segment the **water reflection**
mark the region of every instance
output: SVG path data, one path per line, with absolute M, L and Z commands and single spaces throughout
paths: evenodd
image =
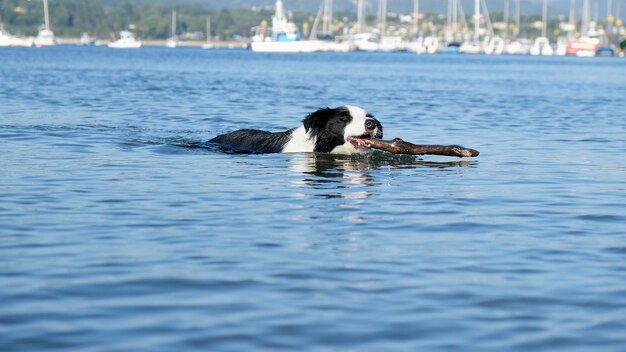
M 323 191 L 316 195 L 326 198 L 366 198 L 373 194 L 372 188 L 389 183 L 392 170 L 401 170 L 425 168 L 430 169 L 442 169 L 476 167 L 477 161 L 452 161 L 442 162 L 422 160 L 418 157 L 409 155 L 398 155 L 382 152 L 375 152 L 369 155 L 344 155 L 308 153 L 300 154 L 294 154 L 290 160 L 290 171 L 304 175 L 303 179 L 298 179 L 295 183 L 308 186 L 314 189 Z M 382 170 L 389 170 L 385 173 L 378 172 Z M 352 189 L 358 192 L 346 192 Z

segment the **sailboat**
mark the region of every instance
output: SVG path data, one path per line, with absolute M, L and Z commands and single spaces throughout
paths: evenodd
M 515 30 L 512 35 L 513 39 L 509 42 L 507 44 L 505 48 L 505 53 L 511 55 L 524 55 L 528 54 L 532 46 L 532 42 L 527 39 L 519 39 L 521 20 L 521 0 L 515 0 Z
M 596 55 L 596 53 L 600 47 L 600 41 L 596 30 L 590 23 L 590 17 L 589 0 L 583 0 L 583 10 L 581 24 L 581 37 L 579 38 L 573 39 L 568 42 L 566 50 L 566 54 L 571 55 L 575 55 L 581 57 L 592 57 Z
M 550 56 L 554 55 L 554 51 L 547 36 L 547 0 L 543 0 L 542 23 L 542 35 L 536 38 L 533 46 L 530 51 L 530 55 L 535 55 Z
M 171 38 L 168 39 L 166 43 L 166 47 L 171 48 L 176 48 L 177 46 L 176 27 L 176 11 L 172 11 L 172 34 Z
M 50 25 L 48 5 L 48 0 L 43 0 L 44 12 L 44 28 L 40 30 L 37 36 L 34 41 L 34 45 L 37 47 L 48 46 L 52 46 L 57 44 L 56 39 Z
M 325 47 L 324 41 L 310 39 L 304 41 L 296 25 L 285 16 L 282 0 L 276 0 L 275 7 L 275 13 L 272 19 L 272 26 L 271 35 L 268 35 L 267 28 L 263 25 L 256 28 L 256 33 L 253 37 L 251 48 L 253 52 L 296 53 L 306 53 L 323 51 Z M 315 28 L 310 32 L 315 33 Z
M 206 39 L 208 41 L 204 44 L 202 46 L 203 49 L 210 49 L 215 47 L 211 39 L 211 22 L 210 17 L 207 17 L 206 22 Z
M 481 5 L 480 0 L 475 0 L 474 7 L 475 11 L 474 18 L 474 38 L 470 41 L 466 41 L 459 47 L 459 51 L 466 54 L 479 54 L 483 52 L 482 44 L 479 39 L 480 39 L 480 24 L 481 14 L 480 7 Z
M 426 48 L 424 45 L 424 38 L 421 37 L 419 33 L 419 0 L 414 0 L 413 4 L 412 25 L 412 39 L 404 44 L 404 46 L 407 50 L 418 54 L 422 54 L 426 52 Z

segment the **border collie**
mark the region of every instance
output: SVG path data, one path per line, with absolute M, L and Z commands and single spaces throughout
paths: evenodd
M 382 124 L 370 114 L 358 107 L 347 105 L 335 108 L 322 108 L 310 114 L 304 118 L 302 126 L 282 132 L 270 132 L 258 130 L 245 129 L 217 136 L 208 142 L 225 151 L 240 153 L 275 153 L 316 152 L 342 154 L 367 153 L 371 150 L 361 138 L 383 138 Z

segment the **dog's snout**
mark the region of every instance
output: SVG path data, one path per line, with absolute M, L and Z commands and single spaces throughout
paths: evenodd
M 376 124 L 374 120 L 372 119 L 367 119 L 365 122 L 365 128 L 368 130 L 374 130 L 376 128 Z

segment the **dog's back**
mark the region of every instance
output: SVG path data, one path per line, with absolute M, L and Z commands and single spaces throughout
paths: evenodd
M 284 147 L 290 139 L 293 130 L 282 132 L 269 132 L 260 130 L 244 129 L 217 136 L 208 142 L 218 145 L 222 150 L 237 153 L 250 153 L 254 154 L 267 153 L 278 153 L 282 152 Z

